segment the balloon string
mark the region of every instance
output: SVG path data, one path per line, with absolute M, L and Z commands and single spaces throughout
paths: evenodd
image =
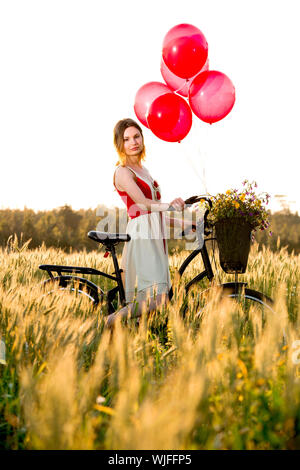
M 189 151 L 185 152 L 185 156 L 189 164 L 200 181 L 204 188 L 206 194 L 208 194 L 208 189 L 207 184 L 205 162 L 207 154 L 206 150 L 203 151 L 203 147 L 207 149 L 209 146 L 209 141 L 208 136 L 209 134 L 207 125 L 205 127 L 202 142 L 203 142 L 199 147 L 198 141 L 198 137 L 195 147 L 193 144 L 193 153 L 195 153 L 197 164 L 197 166 L 191 157 L 191 156 Z M 202 132 L 202 128 L 197 124 L 195 130 L 197 135 L 199 132 L 201 137 Z
M 205 193 L 208 193 L 207 186 L 206 176 L 205 169 L 205 165 L 203 161 L 201 162 L 203 166 L 202 168 L 203 178 L 200 174 L 196 166 L 188 153 L 187 152 L 186 157 L 190 165 L 199 179 L 205 190 Z M 201 156 L 201 151 L 200 154 Z
M 178 89 L 173 91 L 175 93 L 177 93 L 183 89 L 189 81 L 189 79 L 186 79 L 186 80 L 182 86 Z

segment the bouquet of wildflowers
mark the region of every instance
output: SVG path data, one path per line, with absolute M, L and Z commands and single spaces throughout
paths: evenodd
M 269 219 L 269 213 L 266 208 L 268 204 L 270 196 L 268 193 L 261 193 L 257 195 L 254 190 L 258 187 L 255 181 L 251 183 L 246 179 L 243 183 L 243 190 L 231 189 L 227 190 L 225 194 L 221 193 L 211 197 L 213 204 L 213 206 L 209 214 L 208 220 L 213 224 L 221 220 L 232 218 L 239 218 L 249 223 L 253 231 L 256 231 L 257 229 L 264 230 L 268 228 L 270 224 Z

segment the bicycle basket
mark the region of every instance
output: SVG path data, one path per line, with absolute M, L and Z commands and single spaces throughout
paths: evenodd
M 245 273 L 247 265 L 250 248 L 251 230 L 251 225 L 240 218 L 227 218 L 229 219 L 224 219 L 215 223 L 216 237 L 219 249 L 219 254 L 220 264 L 222 268 L 226 273 L 230 274 L 239 273 L 237 274 Z

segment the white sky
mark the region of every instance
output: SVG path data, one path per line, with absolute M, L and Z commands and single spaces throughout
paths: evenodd
M 299 56 L 300 32 L 297 0 L 204 0 L 125 1 L 59 0 L 0 0 L 0 156 L 1 160 L 0 207 L 49 209 L 68 203 L 74 208 L 96 208 L 98 204 L 124 206 L 118 194 L 113 190 L 112 179 L 116 158 L 113 142 L 113 127 L 118 120 L 127 117 L 136 119 L 133 108 L 135 94 L 142 85 L 152 80 L 164 82 L 160 72 L 162 41 L 169 29 L 179 23 L 192 23 L 203 32 L 208 42 L 210 69 L 222 71 L 230 77 L 236 88 L 236 103 L 230 114 L 223 120 L 211 126 L 194 117 L 192 131 L 181 144 L 163 142 L 143 126 L 147 153 L 145 165 L 162 187 L 162 200 L 168 202 L 177 197 L 185 198 L 205 191 L 203 172 L 207 189 L 212 194 L 240 185 L 244 178 L 255 179 L 263 192 L 286 195 L 288 201 L 296 201 L 290 208 L 300 210 L 299 168 L 300 146 L 299 140 L 300 72 Z

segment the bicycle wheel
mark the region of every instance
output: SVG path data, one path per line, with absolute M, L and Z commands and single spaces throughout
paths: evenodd
M 263 331 L 266 326 L 273 328 L 278 331 L 278 339 L 282 344 L 282 346 L 287 344 L 287 333 L 285 325 L 282 325 L 280 317 L 278 312 L 276 312 L 274 302 L 271 298 L 260 292 L 246 287 L 243 292 L 237 293 L 233 292 L 229 293 L 224 292 L 224 296 L 234 300 L 237 302 L 238 306 L 242 311 L 244 315 L 244 323 L 248 322 L 248 328 L 252 335 L 254 335 L 253 324 L 256 323 L 256 329 L 257 327 L 257 320 L 260 320 L 261 330 Z M 255 318 L 256 315 L 256 322 Z
M 283 345 L 286 344 L 286 331 L 285 326 L 281 324 L 280 316 L 274 307 L 274 303 L 272 299 L 259 291 L 239 286 L 238 290 L 231 286 L 219 286 L 214 298 L 214 288 L 207 289 L 199 294 L 197 301 L 198 310 L 194 317 L 202 320 L 206 312 L 210 313 L 213 308 L 218 309 L 218 303 L 228 299 L 233 302 L 227 302 L 225 309 L 234 321 L 240 336 L 245 335 L 255 337 L 265 331 L 267 326 L 275 329 L 278 333 L 278 339 Z
M 248 313 L 252 305 L 260 306 L 261 311 L 265 311 L 269 313 L 275 314 L 274 303 L 272 299 L 264 294 L 258 291 L 252 289 L 246 288 L 241 285 L 239 285 L 237 290 L 235 286 L 224 284 L 225 285 L 216 286 L 216 288 L 212 287 L 204 290 L 199 293 L 193 293 L 193 298 L 197 299 L 196 304 L 196 308 L 200 308 L 199 313 L 201 313 L 201 308 L 205 308 L 204 307 L 206 303 L 209 298 L 212 298 L 212 294 L 215 292 L 221 299 L 228 298 L 238 301 L 239 305 L 243 308 L 244 313 Z M 186 315 L 188 308 L 189 304 L 190 303 L 186 302 L 184 308 L 184 315 Z M 193 304 L 195 305 L 195 299 Z
M 254 289 L 245 288 L 244 291 L 236 292 L 232 290 L 227 290 L 225 287 L 224 290 L 223 297 L 233 298 L 239 302 L 243 302 L 243 309 L 244 313 L 248 313 L 252 305 L 256 306 L 260 305 L 261 311 L 265 311 L 269 313 L 275 314 L 276 313 L 274 309 L 274 304 L 273 300 L 264 294 L 258 291 L 252 290 Z
M 79 299 L 83 298 L 88 300 L 94 308 L 103 300 L 104 293 L 92 283 L 86 279 L 82 278 L 78 278 L 73 276 L 58 276 L 56 277 L 47 279 L 43 283 L 42 287 L 45 292 L 44 296 L 49 296 L 55 294 L 63 294 L 63 293 L 75 295 Z

